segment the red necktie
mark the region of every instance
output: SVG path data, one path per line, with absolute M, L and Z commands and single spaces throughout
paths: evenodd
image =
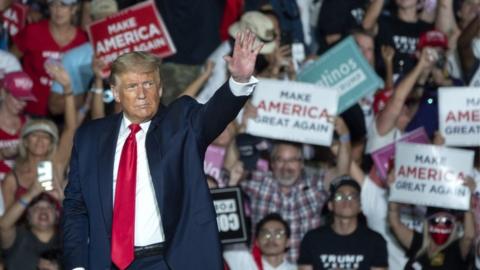
M 131 124 L 129 127 L 131 131 L 124 144 L 122 151 L 118 168 L 118 172 L 115 191 L 115 196 L 113 214 L 112 230 L 111 255 L 112 262 L 121 270 L 126 269 L 134 259 L 134 235 L 135 213 L 136 172 L 137 166 L 137 147 L 135 134 L 141 129 L 139 124 Z

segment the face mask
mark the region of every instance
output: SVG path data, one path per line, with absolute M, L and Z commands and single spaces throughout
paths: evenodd
M 477 59 L 480 59 L 480 38 L 477 38 L 473 39 L 472 43 L 472 47 L 473 53 Z
M 454 224 L 452 220 L 446 217 L 442 216 L 437 216 L 439 217 L 433 217 L 429 222 L 429 232 L 431 237 L 436 244 L 440 246 L 441 245 L 445 244 L 448 240 L 453 230 L 453 226 Z

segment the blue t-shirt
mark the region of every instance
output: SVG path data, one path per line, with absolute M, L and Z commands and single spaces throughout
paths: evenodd
M 68 51 L 63 55 L 62 59 L 62 63 L 64 67 L 68 73 L 71 79 L 72 88 L 74 95 L 79 95 L 84 93 L 88 91 L 89 84 L 90 84 L 94 76 L 94 74 L 91 66 L 92 64 L 92 58 L 94 53 L 93 48 L 91 44 L 87 42 L 79 46 Z M 53 93 L 63 94 L 63 87 L 59 83 L 54 81 L 51 89 Z

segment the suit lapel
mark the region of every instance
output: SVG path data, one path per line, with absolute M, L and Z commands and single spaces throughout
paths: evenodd
M 148 130 L 145 144 L 148 162 L 149 163 L 150 173 L 152 177 L 152 182 L 154 187 L 156 198 L 160 212 L 162 216 L 162 221 L 164 230 L 166 229 L 165 224 L 165 219 L 169 217 L 164 216 L 166 212 L 165 209 L 164 194 L 166 191 L 165 184 L 165 180 L 161 172 L 162 168 L 159 168 L 158 164 L 160 164 L 163 156 L 163 152 L 166 149 L 162 149 L 162 142 L 161 121 L 165 115 L 165 108 L 161 105 L 157 113 L 153 119 Z M 164 236 L 168 237 L 166 231 Z
M 99 193 L 104 220 L 108 235 L 111 235 L 111 231 L 113 207 L 113 171 L 115 152 L 118 135 L 122 117 L 121 113 L 115 116 L 110 122 L 110 126 L 106 127 L 104 131 L 99 138 L 99 142 L 98 177 Z

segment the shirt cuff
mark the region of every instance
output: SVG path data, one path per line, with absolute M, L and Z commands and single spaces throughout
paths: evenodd
M 248 83 L 242 83 L 236 82 L 231 76 L 229 80 L 229 85 L 232 93 L 236 96 L 246 96 L 250 95 L 253 91 L 258 81 L 254 76 L 251 76 Z
M 71 269 L 73 270 L 85 270 L 85 268 L 81 267 L 77 267 L 75 268 Z

